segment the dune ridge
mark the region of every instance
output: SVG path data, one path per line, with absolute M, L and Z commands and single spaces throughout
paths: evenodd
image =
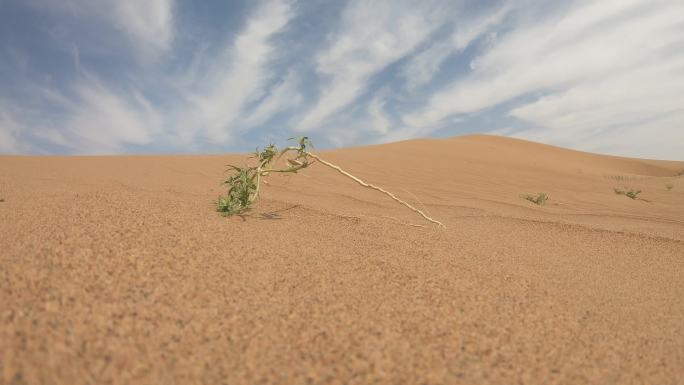
M 540 383 L 644 383 L 677 384 L 684 372 L 684 162 L 635 159 L 592 154 L 504 137 L 476 135 L 442 139 L 428 139 L 315 152 L 355 175 L 392 192 L 446 224 L 440 229 L 377 192 L 364 189 L 319 164 L 296 175 L 271 177 L 258 204 L 247 215 L 225 218 L 214 212 L 213 202 L 222 191 L 220 183 L 226 164 L 244 162 L 245 155 L 46 157 L 0 156 L 0 328 L 0 383 L 370 383 Z M 520 196 L 542 192 L 551 195 L 546 205 L 536 206 Z M 636 201 L 614 193 L 613 188 L 641 189 Z

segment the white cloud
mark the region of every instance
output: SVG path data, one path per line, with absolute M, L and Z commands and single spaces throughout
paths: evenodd
M 173 34 L 173 5 L 172 0 L 148 0 L 144 1 L 128 0 L 115 0 L 113 3 L 113 13 L 111 17 L 118 27 L 129 35 L 131 39 L 137 39 L 147 46 L 157 49 L 166 50 L 172 42 Z
M 178 99 L 170 105 L 154 105 L 133 80 L 130 84 L 115 84 L 82 68 L 78 63 L 78 48 L 71 48 L 80 72 L 65 91 L 50 86 L 46 88 L 31 80 L 25 87 L 27 92 L 44 103 L 52 115 L 50 119 L 41 119 L 39 110 L 33 111 L 19 122 L 3 116 L 2 141 L 3 147 L 16 147 L 16 131 L 30 132 L 32 138 L 39 138 L 44 143 L 76 153 L 114 153 L 124 151 L 127 145 L 148 145 L 162 134 L 165 143 L 190 149 L 196 142 L 197 133 L 215 142 L 225 143 L 231 139 L 231 133 L 237 123 L 258 124 L 265 122 L 269 116 L 298 103 L 297 79 L 294 75 L 286 77 L 282 83 L 273 87 L 271 92 L 249 115 L 243 110 L 247 104 L 261 98 L 273 75 L 268 66 L 275 48 L 269 40 L 285 26 L 293 15 L 288 2 L 275 0 L 261 3 L 247 22 L 245 29 L 220 52 L 204 56 L 201 63 L 196 63 L 183 81 L 179 82 L 159 74 L 157 79 L 172 87 Z M 140 46 L 150 45 L 159 50 L 171 37 L 171 30 L 166 27 L 171 21 L 163 15 L 170 15 L 170 0 L 152 2 L 113 2 L 99 5 L 113 13 L 112 18 L 132 36 L 147 40 Z M 80 17 L 93 14 L 95 5 L 86 5 L 79 0 L 70 0 L 65 5 L 66 11 Z M 147 70 L 130 74 L 134 79 L 148 74 Z
M 16 137 L 23 127 L 16 121 L 9 111 L 4 110 L 0 110 L 0 153 L 5 154 L 10 154 L 19 152 L 20 148 L 19 143 Z
M 683 43 L 684 3 L 677 1 L 604 0 L 600 2 L 579 2 L 567 12 L 558 11 L 549 15 L 541 22 L 523 19 L 473 62 L 471 73 L 432 96 L 426 106 L 418 111 L 404 115 L 403 120 L 407 125 L 425 132 L 449 116 L 476 112 L 523 95 L 542 93 L 547 95 L 539 100 L 513 109 L 512 116 L 533 122 L 546 128 L 542 136 L 551 140 L 566 138 L 569 144 L 574 144 L 572 137 L 591 136 L 617 125 L 635 127 L 635 122 L 648 120 L 655 124 L 653 117 L 670 111 L 682 103 L 681 48 Z
M 336 33 L 328 49 L 317 56 L 317 71 L 326 84 L 322 88 L 320 96 L 314 106 L 306 112 L 297 126 L 300 131 L 309 131 L 318 128 L 328 118 L 350 104 L 365 90 L 369 78 L 412 51 L 444 22 L 444 14 L 439 3 L 426 1 L 417 3 L 413 1 L 369 1 L 352 0 L 345 9 L 342 16 L 340 30 Z
M 88 0 L 62 0 L 57 2 L 49 0 L 26 0 L 28 4 L 38 9 L 54 13 L 65 14 L 75 18 L 88 19 L 103 21 L 116 30 L 123 32 L 131 46 L 133 46 L 138 56 L 144 59 L 154 58 L 159 54 L 169 49 L 174 37 L 174 23 L 173 16 L 174 0 L 103 0 L 95 2 Z
M 431 0 L 420 2 L 406 0 L 346 1 L 336 19 L 306 20 L 312 9 L 306 1 L 290 6 L 294 0 L 259 0 L 232 35 L 214 36 L 222 27 L 210 25 L 199 27 L 174 20 L 175 0 L 61 0 L 22 0 L 43 14 L 26 21 L 46 23 L 30 27 L 40 44 L 25 46 L 8 40 L 3 68 L 8 69 L 0 94 L 0 151 L 69 151 L 81 153 L 121 152 L 134 148 L 202 151 L 212 147 L 206 143 L 229 146 L 249 130 L 272 130 L 263 136 L 275 135 L 269 123 L 276 116 L 289 128 L 315 132 L 323 140 L 340 145 L 406 139 L 456 127 L 495 132 L 586 150 L 656 157 L 681 157 L 684 74 L 684 3 L 679 0 L 573 0 L 557 3 L 536 0 L 481 3 L 457 0 Z M 314 55 L 292 62 L 292 51 L 317 40 L 295 35 L 312 32 L 327 38 Z M 198 47 L 174 43 L 174 35 L 197 33 Z M 59 64 L 73 60 L 75 70 L 45 62 L 46 57 Z
M 516 136 L 534 140 L 571 146 L 580 146 L 586 150 L 610 152 L 616 154 L 637 154 L 654 158 L 681 158 L 682 147 L 677 150 L 670 149 L 673 143 L 681 143 L 684 138 L 684 92 L 684 72 L 684 54 L 677 60 L 645 66 L 594 82 L 585 82 L 513 109 L 510 113 L 514 117 L 530 122 L 545 129 L 532 129 L 517 133 Z
M 624 156 L 671 160 L 684 160 L 684 149 L 682 143 L 684 139 L 683 129 L 684 125 L 684 110 L 667 113 L 644 122 L 639 122 L 623 125 L 614 130 L 603 130 L 598 134 L 590 138 L 585 138 L 575 144 L 587 150 Z
M 74 88 L 76 96 L 73 100 L 66 101 L 68 119 L 65 123 L 66 130 L 59 135 L 55 137 L 53 131 L 53 140 L 58 139 L 68 142 L 70 147 L 77 153 L 114 153 L 120 151 L 122 146 L 128 144 L 142 145 L 151 142 L 154 135 L 160 133 L 163 128 L 163 120 L 161 115 L 140 92 L 135 90 L 125 93 L 117 93 L 104 85 L 92 76 L 88 76 L 83 80 L 79 81 Z
M 392 123 L 385 111 L 385 107 L 386 101 L 384 100 L 382 95 L 376 95 L 371 101 L 368 106 L 368 111 L 369 123 L 368 123 L 374 132 L 381 135 L 387 134 L 392 125 Z
M 402 76 L 405 78 L 407 90 L 411 91 L 430 82 L 441 67 L 443 62 L 454 52 L 455 47 L 451 39 L 434 43 L 426 49 L 415 55 L 411 59 L 402 69 Z
M 240 124 L 246 127 L 253 127 L 264 123 L 276 114 L 282 111 L 298 107 L 302 101 L 302 96 L 298 89 L 300 80 L 295 72 L 289 72 L 281 82 L 275 85 L 266 97 L 247 115 L 241 120 Z
M 684 108 L 684 78 L 678 74 L 684 66 L 684 55 L 680 61 L 663 64 L 659 63 L 623 73 L 594 82 L 585 82 L 571 86 L 567 91 L 557 92 L 516 108 L 509 112 L 512 116 L 538 124 L 550 129 L 549 133 L 562 137 L 599 128 L 626 124 L 646 118 L 660 115 Z M 572 132 L 565 131 L 572 127 Z M 634 89 L 638 84 L 638 90 Z
M 444 61 L 451 55 L 462 51 L 466 48 L 475 40 L 499 24 L 512 8 L 506 4 L 498 8 L 476 15 L 460 15 L 459 19 L 453 20 L 455 31 L 444 39 L 436 41 L 420 52 L 413 56 L 402 69 L 402 75 L 405 79 L 407 89 L 411 91 L 430 82 L 441 67 Z
M 193 107 L 190 118 L 191 123 L 197 126 L 206 137 L 221 143 L 227 143 L 231 138 L 232 129 L 243 115 L 246 104 L 259 98 L 263 93 L 271 74 L 268 67 L 269 59 L 271 59 L 275 48 L 271 40 L 289 21 L 293 15 L 290 5 L 284 1 L 270 1 L 259 7 L 248 22 L 245 30 L 241 32 L 223 57 L 215 58 L 217 63 L 206 77 L 203 85 L 198 89 L 192 90 L 187 96 Z M 263 119 L 267 111 L 261 110 L 261 117 L 254 117 L 255 120 Z M 271 112 L 279 109 L 271 105 Z
M 6 101 L 0 108 L 0 150 L 14 152 L 49 152 L 57 148 L 80 154 L 120 153 L 126 145 L 143 145 L 151 143 L 155 135 L 161 133 L 164 127 L 163 115 L 147 99 L 139 90 L 115 88 L 104 83 L 94 75 L 84 72 L 65 93 L 53 88 L 43 88 L 36 85 L 25 85 L 30 88 L 31 103 L 20 103 L 16 100 Z M 40 145 L 35 147 L 31 144 L 37 140 Z

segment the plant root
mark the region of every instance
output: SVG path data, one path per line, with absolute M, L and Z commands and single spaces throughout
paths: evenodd
M 320 162 L 322 164 L 353 180 L 362 186 L 368 188 L 378 191 L 388 196 L 393 200 L 403 205 L 413 211 L 421 215 L 425 219 L 442 227 L 447 228 L 444 224 L 428 216 L 422 211 L 397 197 L 392 193 L 372 184 L 367 183 L 347 172 L 338 166 L 324 160 L 312 153 L 307 151 L 306 154 Z

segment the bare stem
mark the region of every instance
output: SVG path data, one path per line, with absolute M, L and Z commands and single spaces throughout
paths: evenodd
M 254 194 L 250 200 L 250 202 L 254 202 L 257 198 L 259 194 L 260 188 L 262 171 L 260 166 L 257 170 L 256 175 L 256 186 Z
M 416 208 L 408 203 L 400 199 L 393 194 L 381 188 L 371 184 L 367 183 L 356 177 L 350 174 L 339 167 L 322 159 L 316 155 L 312 153 L 307 151 L 306 154 L 317 160 L 322 164 L 335 170 L 345 176 L 353 180 L 359 184 L 365 187 L 376 190 L 383 193 L 388 196 L 395 201 L 405 206 L 413 211 L 418 213 L 425 219 L 430 222 L 434 223 L 442 227 L 446 227 L 444 224 L 428 216 L 420 210 Z

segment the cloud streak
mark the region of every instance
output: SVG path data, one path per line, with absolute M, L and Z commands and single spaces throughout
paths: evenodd
M 0 111 L 0 153 L 12 154 L 18 152 L 20 149 L 19 143 L 16 137 L 23 128 L 8 111 Z
M 418 3 L 410 1 L 380 1 L 372 2 L 352 0 L 344 11 L 340 28 L 333 36 L 329 47 L 318 55 L 316 62 L 316 71 L 323 80 L 319 98 L 300 120 L 298 129 L 305 132 L 317 129 L 332 115 L 338 112 L 358 98 L 367 87 L 369 79 L 393 63 L 410 53 L 445 21 L 438 11 L 441 4 L 427 1 Z
M 27 0 L 27 4 L 40 11 L 59 16 L 72 23 L 79 23 L 79 21 L 89 21 L 97 23 L 102 23 L 109 28 L 126 36 L 128 42 L 136 52 L 136 56 L 147 59 L 154 57 L 170 49 L 174 35 L 174 20 L 173 16 L 174 6 L 173 0 L 149 0 L 145 1 L 125 0 L 104 0 L 96 2 L 85 0 L 65 0 L 57 2 L 46 0 Z
M 84 0 L 5 0 L 0 7 L 0 77 L 0 153 L 90 153 L 235 151 L 263 144 L 264 139 L 307 133 L 322 147 L 375 143 L 426 136 L 448 136 L 472 132 L 499 133 L 583 150 L 657 158 L 684 159 L 684 141 L 681 133 L 684 99 L 684 3 L 677 0 L 571 0 L 550 3 L 541 0 L 476 2 L 468 0 L 374 1 L 347 0 L 333 5 L 297 0 L 273 0 L 188 3 L 171 0 L 89 2 Z
M 454 22 L 454 32 L 448 35 L 444 39 L 435 41 L 422 51 L 414 55 L 402 69 L 402 75 L 405 79 L 408 90 L 413 91 L 417 88 L 431 82 L 447 58 L 462 51 L 469 46 L 472 42 L 491 30 L 505 18 L 511 9 L 511 5 L 505 4 L 492 10 L 468 17 L 463 17 Z
M 228 143 L 237 123 L 241 121 L 246 105 L 262 96 L 271 76 L 268 65 L 275 48 L 271 40 L 289 21 L 293 15 L 290 5 L 284 1 L 271 1 L 262 4 L 249 19 L 245 28 L 219 57 L 218 64 L 212 65 L 210 74 L 203 79 L 204 85 L 198 89 L 191 90 L 187 97 L 192 106 L 191 119 L 205 137 L 223 143 Z M 275 99 L 270 99 L 271 106 L 265 106 L 250 119 L 254 121 L 263 121 L 268 118 L 267 114 L 278 111 Z M 287 90 L 280 89 L 281 94 Z
M 132 90 L 121 95 L 103 85 L 100 81 L 89 76 L 75 86 L 74 90 L 77 96 L 75 102 L 67 102 L 67 112 L 68 118 L 66 122 L 68 129 L 63 135 L 72 146 L 74 152 L 80 152 L 87 148 L 87 153 L 115 153 L 122 150 L 122 146 L 128 144 L 143 145 L 151 142 L 155 135 L 162 132 L 162 116 L 138 90 Z
M 542 93 L 541 97 L 510 110 L 510 116 L 532 123 L 538 128 L 521 132 L 518 136 L 572 146 L 582 143 L 585 149 L 593 135 L 622 126 L 638 127 L 637 122 L 644 121 L 643 130 L 658 130 L 653 118 L 672 111 L 682 105 L 681 88 L 681 57 L 676 48 L 684 42 L 680 34 L 672 33 L 682 26 L 684 7 L 676 2 L 604 1 L 578 3 L 574 10 L 547 15 L 545 23 L 523 21 L 511 32 L 497 40 L 491 48 L 472 60 L 472 72 L 431 96 L 425 107 L 402 116 L 406 124 L 424 132 L 447 117 L 477 113 L 522 96 Z M 616 153 L 620 148 L 616 146 L 606 150 Z

